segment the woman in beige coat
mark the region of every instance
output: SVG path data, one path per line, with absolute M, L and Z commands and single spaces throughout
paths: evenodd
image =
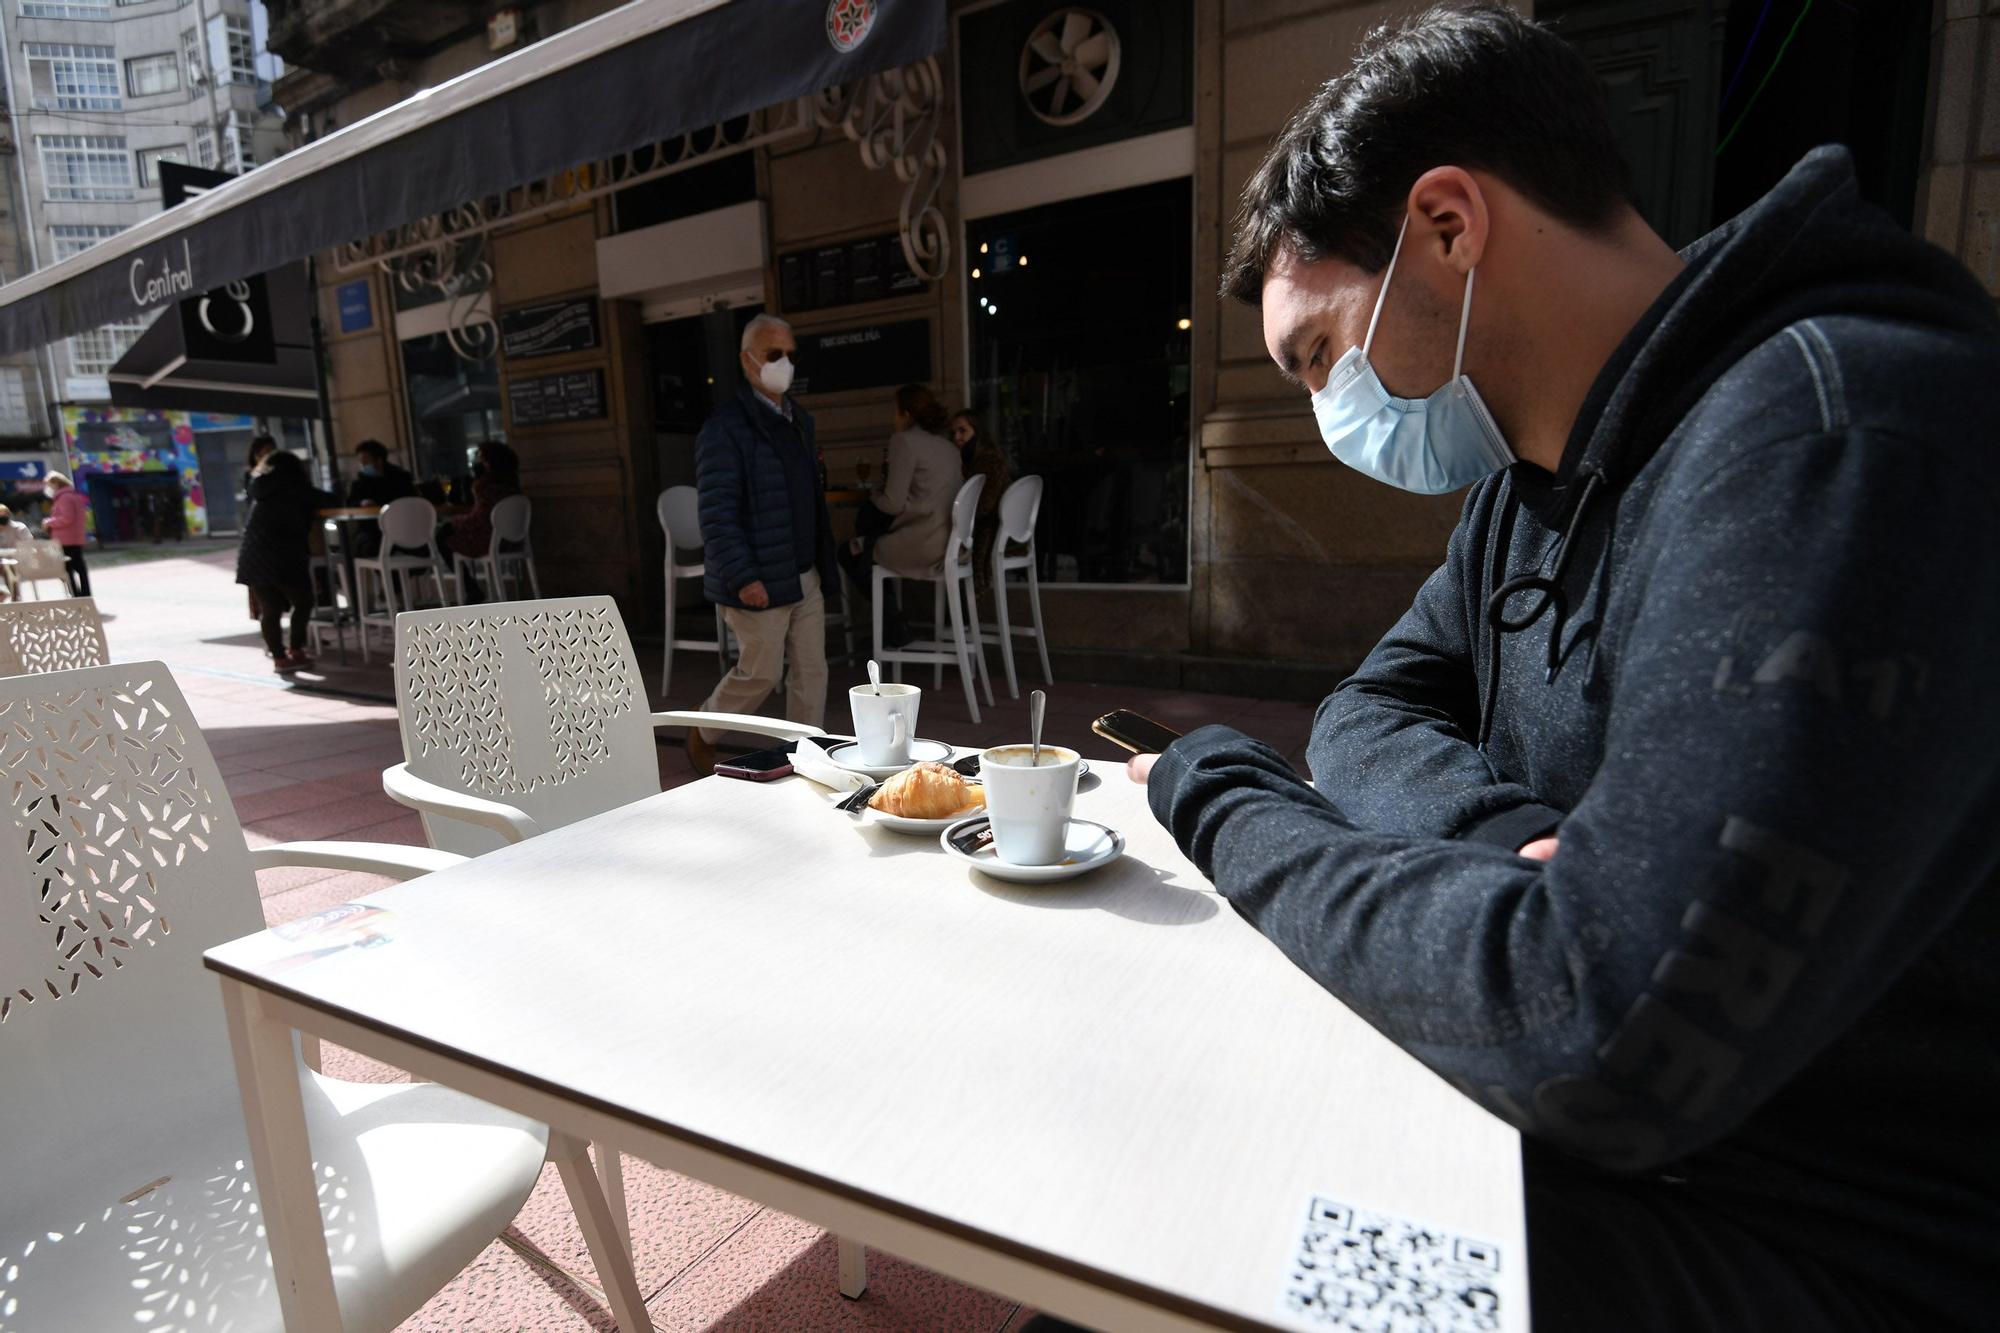
M 872 565 L 879 563 L 897 574 L 927 578 L 933 576 L 942 562 L 950 532 L 952 504 L 963 478 L 958 450 L 943 436 L 949 416 L 924 385 L 905 385 L 895 393 L 893 423 L 883 488 L 870 499 L 875 510 L 890 520 L 888 529 L 876 537 L 858 536 L 841 551 L 841 560 L 863 601 L 872 595 Z M 885 611 L 884 638 L 893 646 L 909 639 L 893 595 Z

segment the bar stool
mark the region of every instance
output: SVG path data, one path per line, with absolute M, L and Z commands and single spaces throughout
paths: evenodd
M 977 474 L 964 482 L 953 501 L 951 529 L 942 559 L 932 571 L 920 574 L 892 571 L 878 563 L 873 570 L 873 644 L 875 660 L 892 669 L 893 678 L 900 682 L 902 663 L 935 665 L 937 683 L 941 683 L 943 665 L 954 664 L 959 672 L 972 722 L 979 723 L 981 715 L 973 686 L 973 659 L 977 659 L 979 679 L 989 705 L 993 703 L 973 585 L 974 572 L 971 556 L 979 496 L 986 478 Z M 948 644 L 940 637 L 915 641 L 895 649 L 886 649 L 883 639 L 885 593 L 888 579 L 929 579 L 936 583 L 934 634 L 941 637 L 948 610 L 952 638 Z
M 316 603 L 309 622 L 310 650 L 316 655 L 321 654 L 323 637 L 329 632 L 333 635 L 343 666 L 347 661 L 346 629 L 351 624 L 357 624 L 355 600 L 347 578 L 348 570 L 345 529 L 336 520 L 325 519 L 322 526 L 322 550 L 311 557 L 312 569 L 323 573 L 328 595 L 327 602 L 317 603 L 317 579 L 315 583 Z M 361 633 L 361 646 L 364 663 L 369 660 L 365 633 Z
M 378 521 L 382 537 L 379 554 L 373 558 L 354 561 L 358 616 L 365 656 L 369 629 L 379 628 L 393 637 L 395 616 L 401 611 L 415 609 L 417 587 L 426 576 L 435 582 L 441 604 L 452 605 L 451 582 L 436 542 L 436 510 L 430 502 L 419 497 L 407 497 L 393 501 L 381 511 Z M 379 608 L 370 593 L 380 590 Z
M 705 578 L 705 562 L 699 558 L 690 563 L 680 563 L 679 550 L 700 551 L 703 546 L 699 523 L 699 497 L 696 487 L 684 485 L 663 490 L 656 501 L 657 515 L 665 543 L 665 602 L 663 663 L 660 688 L 663 697 L 669 692 L 675 651 L 679 649 L 714 650 L 721 672 L 728 671 L 727 646 L 728 632 L 718 608 L 715 615 L 715 638 L 709 639 L 676 636 L 678 581 Z
M 482 556 L 454 555 L 454 576 L 461 604 L 470 585 L 465 576 L 469 571 L 484 584 L 489 602 L 507 601 L 505 578 L 512 571 L 518 588 L 523 586 L 535 600 L 542 596 L 534 562 L 530 537 L 532 506 L 528 496 L 516 494 L 499 500 L 491 512 L 491 537 L 487 553 Z
M 1002 652 L 1010 697 L 1019 698 L 1012 639 L 1018 635 L 1035 639 L 1045 683 L 1053 684 L 1043 625 L 1034 541 L 1044 486 L 1042 477 L 1030 475 L 1015 480 L 1002 495 L 997 511 L 998 526 L 991 555 L 991 584 L 997 611 L 997 629 L 983 636 L 982 642 L 996 642 Z M 1010 626 L 1006 575 L 1024 570 L 1033 628 Z M 1025 553 L 1008 555 L 1009 545 L 1026 545 Z

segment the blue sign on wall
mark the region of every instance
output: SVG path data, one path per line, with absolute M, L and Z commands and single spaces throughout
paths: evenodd
M 369 329 L 373 323 L 370 285 L 368 279 L 360 279 L 338 285 L 336 289 L 339 325 L 341 333 L 350 333 Z
M 38 460 L 0 460 L 0 480 L 13 481 L 39 482 L 45 474 L 45 464 Z

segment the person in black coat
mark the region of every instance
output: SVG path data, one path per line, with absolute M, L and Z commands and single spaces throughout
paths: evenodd
M 238 554 L 236 581 L 250 588 L 256 599 L 263 636 L 277 671 L 285 675 L 312 664 L 306 649 L 307 631 L 314 604 L 310 566 L 310 535 L 319 521 L 317 510 L 336 505 L 336 497 L 313 486 L 302 459 L 281 448 L 268 454 L 253 473 L 249 490 L 251 503 Z M 289 649 L 280 634 L 281 617 L 288 607 L 291 612 Z
M 347 504 L 354 507 L 386 506 L 394 500 L 417 495 L 417 487 L 410 472 L 389 462 L 387 448 L 379 440 L 367 439 L 356 447 L 357 473 L 349 487 Z M 353 524 L 354 555 L 361 558 L 371 558 L 380 551 L 380 530 L 372 524 Z

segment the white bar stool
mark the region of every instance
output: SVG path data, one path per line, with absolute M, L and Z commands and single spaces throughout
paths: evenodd
M 517 591 L 524 588 L 534 600 L 542 597 L 531 545 L 532 504 L 527 496 L 516 494 L 498 500 L 491 513 L 491 536 L 487 553 L 482 556 L 454 555 L 454 573 L 459 601 L 463 603 L 468 583 L 464 575 L 469 570 L 483 583 L 488 601 L 497 602 L 509 600 L 505 580 L 509 573 L 513 574 Z
M 720 671 L 728 672 L 727 645 L 728 633 L 718 607 L 715 618 L 715 638 L 676 637 L 678 581 L 705 578 L 705 562 L 699 558 L 686 564 L 680 561 L 679 550 L 701 551 L 703 544 L 699 522 L 699 495 L 696 487 L 684 485 L 662 490 L 655 504 L 665 543 L 665 572 L 664 643 L 661 682 L 662 697 L 669 692 L 675 651 L 682 648 L 715 652 Z
M 1019 697 L 1012 641 L 1017 635 L 1035 639 L 1045 683 L 1053 684 L 1042 616 L 1034 540 L 1044 485 L 1042 477 L 1030 475 L 1015 480 L 1002 495 L 997 511 L 998 528 L 991 553 L 991 588 L 996 601 L 997 629 L 982 636 L 982 642 L 996 643 L 1001 650 L 1010 697 Z M 1007 574 L 1025 570 L 1033 628 L 1010 626 Z M 1009 545 L 1026 545 L 1024 553 L 1008 555 Z
M 981 474 L 964 481 L 953 502 L 951 527 L 943 558 L 933 571 L 921 574 L 897 572 L 876 563 L 873 573 L 873 645 L 875 660 L 891 668 L 894 679 L 900 681 L 902 664 L 932 664 L 937 668 L 936 681 L 940 683 L 943 665 L 957 666 L 972 722 L 982 721 L 973 685 L 973 660 L 988 704 L 993 703 L 973 585 L 972 545 L 979 495 L 986 479 Z M 883 638 L 885 597 L 888 579 L 935 580 L 939 607 L 932 634 L 942 636 L 947 609 L 952 638 L 948 643 L 940 637 L 913 641 L 896 649 L 885 648 Z
M 400 611 L 416 609 L 416 592 L 422 578 L 434 579 L 442 605 L 452 604 L 451 583 L 436 541 L 436 512 L 432 503 L 419 497 L 405 497 L 393 501 L 380 512 L 381 545 L 377 557 L 354 561 L 357 609 L 365 661 L 367 637 L 370 628 L 379 628 L 393 638 L 395 617 Z M 370 592 L 380 591 L 380 606 Z

